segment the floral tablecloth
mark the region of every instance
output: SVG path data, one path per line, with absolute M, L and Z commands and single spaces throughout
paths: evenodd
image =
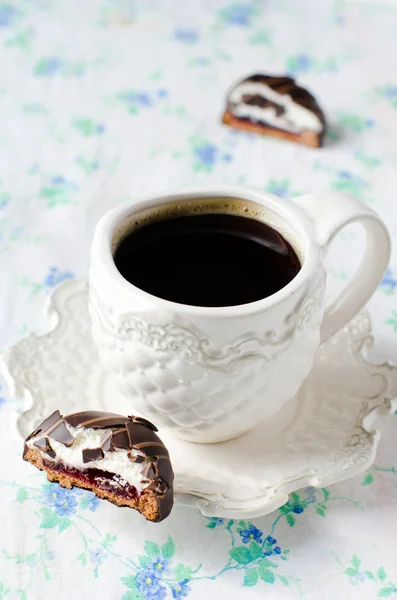
M 0 345 L 2 350 L 30 331 L 43 332 L 48 326 L 42 309 L 46 296 L 61 280 L 86 277 L 90 242 L 96 221 L 105 210 L 129 197 L 173 187 L 206 183 L 246 183 L 288 198 L 304 192 L 330 189 L 351 192 L 378 210 L 388 223 L 393 237 L 397 239 L 397 3 L 391 2 L 284 0 L 202 0 L 194 2 L 163 0 L 8 0 L 0 2 Z M 21 460 L 21 443 L 13 436 L 12 421 L 22 402 L 10 396 L 0 379 L 1 490 L 0 503 L 0 599 L 31 600 L 81 598 L 132 600 L 255 598 L 315 599 L 397 597 L 397 415 L 381 423 L 382 437 L 375 464 L 367 474 L 326 489 L 305 489 L 291 496 L 288 504 L 273 514 L 250 522 L 208 519 L 186 508 L 176 508 L 168 519 L 157 526 L 146 522 L 139 514 L 99 501 L 91 493 L 58 488 Z M 330 121 L 326 148 L 315 150 L 230 130 L 219 123 L 227 88 L 239 78 L 257 71 L 292 74 L 316 94 Z M 397 360 L 397 254 L 370 305 L 378 357 Z M 352 276 L 361 248 L 361 235 L 354 227 L 337 236 L 329 261 L 331 287 L 337 288 Z

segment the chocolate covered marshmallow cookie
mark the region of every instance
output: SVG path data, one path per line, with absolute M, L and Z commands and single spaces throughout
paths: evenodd
M 96 411 L 87 411 L 63 416 L 56 410 L 36 428 L 25 441 L 23 458 L 46 473 L 49 480 L 54 481 L 67 488 L 78 487 L 93 491 L 100 498 L 105 499 L 119 506 L 125 506 L 139 510 L 149 521 L 161 521 L 169 515 L 173 505 L 173 472 L 168 451 L 156 433 L 157 429 L 153 424 L 143 418 Z
M 326 124 L 324 114 L 313 96 L 305 89 L 298 86 L 292 78 L 285 76 L 275 76 L 256 74 L 241 81 L 232 88 L 228 94 L 226 107 L 222 121 L 226 124 L 236 128 L 251 132 L 268 135 L 292 141 L 314 147 L 322 146 L 325 132 Z

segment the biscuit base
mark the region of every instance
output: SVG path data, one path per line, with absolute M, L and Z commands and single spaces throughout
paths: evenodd
M 294 142 L 302 144 L 307 146 L 316 148 L 322 146 L 322 141 L 321 136 L 312 131 L 305 130 L 298 134 L 293 133 L 255 122 L 249 120 L 236 117 L 229 111 L 225 111 L 222 120 L 223 123 L 234 128 L 248 132 L 257 133 L 262 135 L 266 135 Z
M 76 487 L 94 492 L 97 497 L 108 501 L 120 507 L 128 507 L 137 510 L 149 521 L 157 521 L 159 517 L 158 503 L 156 495 L 152 490 L 144 490 L 136 499 L 122 497 L 88 482 L 83 481 L 69 474 L 52 469 L 48 464 L 44 462 L 40 451 L 32 448 L 26 448 L 24 454 L 23 458 L 39 469 L 45 472 L 50 482 L 58 482 L 61 487 L 69 489 Z

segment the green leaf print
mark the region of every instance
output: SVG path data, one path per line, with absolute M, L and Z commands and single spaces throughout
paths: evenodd
M 256 568 L 249 568 L 245 573 L 244 577 L 243 586 L 254 586 L 257 584 L 258 580 L 258 569 Z
M 160 555 L 160 550 L 159 546 L 155 543 L 150 541 L 146 541 L 144 546 L 145 550 L 145 551 L 149 557 L 156 557 Z
M 175 552 L 175 544 L 172 538 L 170 537 L 169 537 L 166 543 L 162 546 L 161 551 L 163 558 L 168 559 L 172 558 L 174 556 Z
M 362 485 L 368 485 L 373 483 L 374 479 L 372 473 L 367 473 L 363 481 L 362 480 Z
M 112 535 L 114 534 L 107 533 L 104 538 L 102 544 L 104 547 L 108 548 L 113 545 L 117 538 L 117 535 Z
M 89 497 L 84 495 L 80 501 L 80 508 L 83 510 L 87 509 L 89 506 Z
M 354 568 L 358 570 L 360 568 L 361 562 L 356 555 L 353 555 L 351 562 L 351 564 Z
M 26 489 L 22 487 L 18 489 L 16 497 L 16 501 L 20 503 L 23 503 L 28 497 L 28 493 Z
M 71 520 L 67 517 L 62 517 L 59 521 L 59 525 L 58 529 L 59 533 L 60 533 L 68 528 L 71 524 Z
M 393 317 L 386 320 L 385 323 L 386 324 L 392 326 L 394 333 L 397 333 L 397 311 L 393 310 L 392 309 L 392 313 Z
M 295 525 L 295 521 L 294 517 L 290 514 L 289 513 L 286 517 L 287 522 L 291 528 L 292 527 Z
M 120 578 L 124 585 L 130 589 L 136 589 L 137 586 L 136 585 L 135 577 L 130 575 L 131 576 L 122 577 Z
M 267 583 L 274 583 L 275 579 L 275 576 L 273 572 L 269 569 L 264 567 L 262 562 L 261 564 L 260 562 L 258 569 L 259 569 L 259 574 L 262 580 Z
M 77 559 L 80 563 L 81 561 L 82 566 L 86 566 L 87 562 L 87 559 L 86 554 L 84 551 L 77 556 Z
M 382 582 L 384 582 L 386 580 L 387 576 L 385 569 L 381 566 L 378 570 L 377 573 L 378 579 Z
M 278 575 L 278 578 L 283 585 L 287 587 L 289 586 L 289 582 L 287 578 L 281 575 Z
M 42 528 L 53 528 L 58 524 L 60 520 L 58 516 L 55 512 L 48 508 L 43 508 L 39 511 L 42 513 L 42 520 L 40 524 L 41 529 Z
M 252 557 L 248 549 L 242 546 L 238 546 L 240 547 L 235 547 L 230 550 L 229 553 L 232 558 L 237 562 L 241 564 L 247 564 L 252 561 Z
M 174 569 L 173 574 L 174 572 L 174 576 L 177 581 L 182 581 L 185 579 L 189 579 L 193 571 L 194 570 L 190 567 L 181 563 L 178 563 Z
M 144 568 L 150 563 L 150 558 L 147 556 L 138 555 L 138 560 L 141 566 Z
M 249 43 L 253 45 L 263 45 L 270 46 L 271 44 L 270 37 L 268 33 L 266 31 L 262 30 L 257 32 L 249 39 Z
M 2 583 L 0 583 L 0 600 L 2 600 L 5 596 L 9 594 L 10 590 L 10 588 L 5 588 L 4 584 Z
M 316 507 L 316 513 L 321 516 L 324 517 L 325 517 L 325 512 L 322 508 L 318 507 Z
M 103 126 L 89 118 L 76 118 L 72 123 L 74 127 L 80 131 L 80 133 L 87 137 L 94 135 L 97 135 L 103 132 Z
M 251 555 L 253 560 L 257 559 L 262 553 L 262 549 L 260 545 L 256 542 L 255 541 L 251 541 L 251 542 L 249 545 L 249 551 Z
M 378 593 L 378 597 L 384 598 L 388 597 L 394 592 L 394 588 L 392 587 L 384 587 L 380 589 Z
M 130 590 L 126 592 L 123 595 L 121 600 L 144 600 L 144 596 L 139 592 L 136 590 Z

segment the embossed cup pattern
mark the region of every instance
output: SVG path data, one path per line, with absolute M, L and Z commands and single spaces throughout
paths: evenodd
M 214 350 L 206 333 L 169 323 L 153 323 L 132 314 L 117 317 L 113 310 L 102 303 L 94 289 L 90 288 L 90 303 L 94 337 L 103 363 L 112 374 L 114 382 L 131 403 L 131 410 L 153 421 L 160 427 L 170 428 L 181 438 L 196 442 L 218 442 L 235 437 L 252 428 L 262 419 L 272 416 L 287 401 L 293 397 L 311 369 L 315 352 L 319 344 L 325 280 L 321 272 L 318 280 L 290 314 L 283 320 L 283 330 L 277 331 L 268 330 L 254 337 L 248 335 L 233 341 L 232 332 L 230 342 Z

